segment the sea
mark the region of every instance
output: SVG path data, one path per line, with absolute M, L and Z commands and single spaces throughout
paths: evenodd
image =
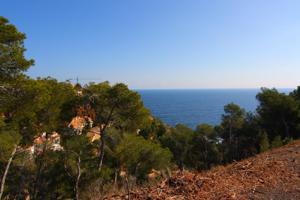
M 256 96 L 260 89 L 169 89 L 149 89 L 147 90 L 137 90 L 141 96 L 145 106 L 150 110 L 153 116 L 160 118 L 163 122 L 173 126 L 177 124 L 184 124 L 191 128 L 195 128 L 198 124 L 205 123 L 216 125 L 220 123 L 222 114 L 224 114 L 224 105 L 231 103 L 237 104 L 247 111 L 255 112 L 259 102 L 256 100 Z M 294 89 L 279 89 L 280 92 L 289 93 Z

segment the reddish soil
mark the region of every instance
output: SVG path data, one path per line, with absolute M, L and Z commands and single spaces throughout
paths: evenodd
M 234 199 L 242 200 L 245 199 L 270 199 L 279 200 L 283 199 L 290 200 L 300 200 L 300 139 L 282 147 L 268 151 L 250 158 L 225 166 L 221 166 L 205 172 L 197 173 L 188 172 L 176 173 L 169 179 L 163 181 L 155 187 L 145 187 L 131 192 L 130 199 L 139 200 L 190 200 L 219 199 L 217 200 Z M 107 199 L 128 199 L 128 195 L 114 195 Z

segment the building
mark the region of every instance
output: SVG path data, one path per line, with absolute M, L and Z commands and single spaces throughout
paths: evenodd
M 43 152 L 44 150 L 61 151 L 63 150 L 63 147 L 61 145 L 61 137 L 57 132 L 53 132 L 50 134 L 48 134 L 45 132 L 40 135 L 36 136 L 33 142 L 33 145 L 26 149 L 32 154 L 39 154 Z

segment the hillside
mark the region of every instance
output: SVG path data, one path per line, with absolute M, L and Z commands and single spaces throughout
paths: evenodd
M 234 163 L 224 167 L 220 166 L 206 172 L 198 173 L 185 172 L 182 174 L 178 173 L 168 180 L 161 182 L 158 186 L 140 189 L 131 193 L 131 199 L 151 199 L 156 200 L 165 199 L 170 200 L 193 199 L 290 199 L 300 199 L 300 141 L 298 140 L 280 148 L 272 150 L 239 162 Z M 129 197 L 116 195 L 116 196 L 107 199 L 125 199 Z

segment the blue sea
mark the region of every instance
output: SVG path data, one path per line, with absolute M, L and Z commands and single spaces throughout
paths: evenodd
M 239 105 L 247 111 L 255 112 L 258 103 L 256 99 L 256 95 L 261 89 L 192 89 L 190 90 L 138 90 L 143 100 L 144 104 L 151 112 L 154 116 L 159 118 L 164 122 L 172 126 L 180 123 L 188 126 L 194 128 L 201 123 L 206 123 L 214 125 L 219 124 L 221 120 L 221 116 L 224 112 L 224 105 L 232 102 Z M 280 92 L 289 92 L 293 89 L 281 89 Z

